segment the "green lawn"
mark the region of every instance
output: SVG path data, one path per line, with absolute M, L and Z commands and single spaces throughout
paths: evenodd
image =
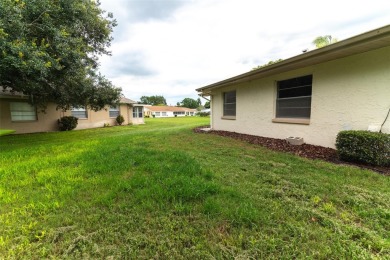
M 39 259 L 44 258 L 127 258 L 148 259 L 152 258 L 199 259 L 221 258 L 258 259 L 276 258 L 357 259 L 390 258 L 390 178 L 367 170 L 304 159 L 296 156 L 270 151 L 263 148 L 236 140 L 209 134 L 196 134 L 191 131 L 196 126 L 209 124 L 207 118 L 169 118 L 163 119 L 147 119 L 146 125 L 114 127 L 78 131 L 8 136 L 0 136 L 0 259 L 9 258 Z

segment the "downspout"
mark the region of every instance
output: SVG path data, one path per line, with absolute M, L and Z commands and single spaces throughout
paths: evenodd
M 385 119 L 380 128 L 379 133 L 382 133 L 382 129 L 384 125 L 387 120 L 390 113 L 390 107 L 387 114 L 387 115 Z

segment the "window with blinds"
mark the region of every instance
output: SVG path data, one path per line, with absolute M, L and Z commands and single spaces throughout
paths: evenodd
M 276 112 L 276 118 L 297 118 L 310 119 L 311 111 L 312 82 L 312 74 L 307 76 L 299 77 L 285 80 L 277 82 L 277 89 Z
M 37 120 L 37 116 L 36 109 L 35 107 L 26 102 L 11 102 L 10 104 L 11 120 L 14 121 L 33 121 Z
M 223 112 L 223 116 L 236 116 L 236 91 L 229 91 L 231 92 L 226 92 L 224 93 Z

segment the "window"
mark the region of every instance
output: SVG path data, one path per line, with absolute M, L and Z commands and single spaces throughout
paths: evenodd
M 162 116 L 167 116 L 167 112 L 162 112 Z
M 117 106 L 110 106 L 109 113 L 109 117 L 112 118 L 116 118 L 119 114 L 119 107 Z
M 142 107 L 133 107 L 133 118 L 142 118 L 143 116 L 143 111 Z
M 11 102 L 10 104 L 11 118 L 12 121 L 33 121 L 37 120 L 36 108 L 30 105 L 29 103 L 25 102 Z
M 310 119 L 311 111 L 312 82 L 312 75 L 305 76 L 281 81 L 277 81 L 277 89 L 276 112 L 276 118 L 295 118 Z
M 160 112 L 155 112 L 156 117 L 157 116 L 160 116 Z
M 224 93 L 223 112 L 223 116 L 231 116 L 235 117 L 236 115 L 236 91 L 229 91 L 231 92 L 226 92 Z
M 71 112 L 72 116 L 76 117 L 80 119 L 86 119 L 88 118 L 88 114 L 86 109 L 84 108 L 86 107 L 81 107 L 83 108 L 72 108 Z
M 183 111 L 174 111 L 173 114 L 176 115 L 185 115 L 185 112 Z

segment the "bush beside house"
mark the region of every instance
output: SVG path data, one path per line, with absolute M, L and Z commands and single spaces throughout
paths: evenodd
M 68 131 L 72 130 L 76 128 L 78 124 L 78 118 L 73 116 L 64 116 L 58 120 L 58 123 L 60 131 Z
M 118 125 L 122 125 L 125 120 L 123 116 L 122 115 L 118 115 L 116 118 L 116 123 L 117 121 Z
M 381 166 L 390 166 L 390 134 L 378 133 L 374 132 L 364 131 L 348 130 L 350 131 L 341 131 L 338 135 L 336 141 L 336 146 L 340 159 L 345 161 L 358 162 L 374 165 Z

